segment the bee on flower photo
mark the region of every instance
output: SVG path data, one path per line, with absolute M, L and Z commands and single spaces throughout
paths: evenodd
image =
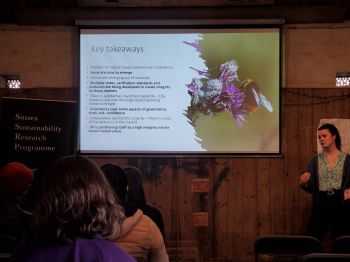
M 278 80 L 275 76 L 279 72 L 265 58 L 265 52 L 258 52 L 258 49 L 250 49 L 244 37 L 227 40 L 227 44 L 218 41 L 219 37 L 210 39 L 204 34 L 200 34 L 197 41 L 189 42 L 183 41 L 183 43 L 194 50 L 205 63 L 204 68 L 188 68 L 195 72 L 196 77 L 189 80 L 185 88 L 190 97 L 190 103 L 184 113 L 188 121 L 195 129 L 203 148 L 218 150 L 229 148 L 228 144 L 237 144 L 238 152 L 240 147 L 246 148 L 252 143 L 252 151 L 268 148 L 269 144 L 264 138 L 264 134 L 275 137 L 279 125 L 275 121 L 277 112 L 274 104 L 278 98 L 274 93 L 271 98 L 271 89 L 279 87 Z M 251 134 L 259 130 L 263 131 L 260 137 Z M 265 73 L 269 71 L 276 74 L 269 75 Z M 237 42 L 237 46 L 231 44 Z M 240 139 L 234 139 L 239 135 Z M 269 60 L 275 57 L 268 57 Z M 272 49 L 275 53 L 277 49 Z

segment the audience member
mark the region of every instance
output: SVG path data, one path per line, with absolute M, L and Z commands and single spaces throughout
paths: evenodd
M 0 171 L 0 205 L 1 209 L 0 216 L 0 237 L 6 240 L 7 251 L 10 253 L 16 243 L 22 236 L 27 229 L 31 217 L 24 214 L 17 205 L 17 199 L 30 185 L 33 178 L 33 174 L 32 170 L 22 163 L 16 162 L 10 162 L 2 167 Z
M 164 239 L 164 226 L 163 219 L 161 213 L 158 209 L 147 204 L 143 186 L 142 172 L 137 168 L 132 166 L 128 166 L 124 168 L 128 181 L 128 205 L 135 206 L 142 210 L 144 214 L 151 218 L 159 228 L 162 234 Z
M 34 206 L 36 201 L 36 196 L 40 185 L 42 180 L 43 174 L 42 174 L 44 169 L 40 168 L 42 169 L 35 169 L 33 172 L 33 179 L 31 184 L 29 188 L 23 193 L 19 196 L 17 198 L 17 204 L 21 211 L 31 217 L 32 217 L 33 211 Z
M 122 222 L 120 236 L 115 243 L 121 248 L 136 258 L 152 262 L 168 262 L 169 260 L 162 235 L 157 225 L 136 206 L 128 204 L 128 188 L 132 185 L 129 185 L 125 172 L 118 166 L 111 164 L 107 164 L 101 167 L 125 209 L 125 211 L 127 218 Z
M 33 218 L 31 230 L 25 238 L 15 248 L 10 261 L 19 261 L 23 262 L 30 261 L 43 262 L 70 261 L 74 262 L 81 261 L 117 261 L 130 262 L 135 260 L 110 241 L 115 239 L 120 233 L 120 224 L 124 217 L 122 209 L 101 170 L 85 157 L 77 156 L 69 156 L 57 160 L 48 166 L 44 172 L 37 196 L 33 211 Z

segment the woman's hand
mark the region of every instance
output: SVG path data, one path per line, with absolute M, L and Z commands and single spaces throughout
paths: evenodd
M 350 188 L 346 189 L 345 188 L 344 195 L 344 200 L 346 200 L 350 199 Z
M 305 185 L 309 182 L 311 177 L 311 173 L 307 172 L 304 172 L 299 178 L 299 182 L 301 185 Z M 350 191 L 349 192 L 350 194 Z

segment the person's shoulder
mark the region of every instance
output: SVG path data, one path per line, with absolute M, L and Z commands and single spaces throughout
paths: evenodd
M 314 162 L 319 160 L 318 159 L 320 156 L 321 158 L 323 154 L 322 153 L 318 153 L 316 154 L 315 154 L 311 157 L 310 162 Z
M 81 253 L 81 256 L 90 257 L 90 258 L 95 256 L 101 259 L 96 261 L 104 261 L 108 262 L 111 261 L 115 261 L 116 258 L 118 261 L 131 262 L 135 261 L 131 256 L 117 246 L 117 245 L 110 241 L 103 239 L 78 239 L 75 244 L 79 246 L 79 249 Z
M 155 226 L 155 223 L 152 219 L 151 217 L 144 213 L 142 217 L 142 221 L 143 223 L 154 224 Z
M 136 226 L 134 227 L 137 228 L 139 231 L 141 227 L 142 228 L 149 228 L 150 226 L 153 227 L 153 225 L 157 226 L 156 225 L 152 219 L 153 218 L 151 218 L 147 215 L 143 213 Z M 148 230 L 149 229 L 145 230 L 148 231 Z
M 112 248 L 112 250 L 114 250 L 114 246 L 113 242 L 103 239 L 98 238 L 94 239 L 91 239 L 79 238 L 75 241 L 75 245 L 79 246 L 83 248 L 87 247 L 90 248 L 92 247 L 101 249 L 105 249 Z
M 108 262 L 120 261 L 123 262 L 135 262 L 135 259 L 111 242 L 103 239 L 92 239 L 78 238 L 71 243 L 65 244 L 57 244 L 49 245 L 41 243 L 37 243 L 30 238 L 29 238 L 24 241 L 14 251 L 10 260 L 11 262 L 33 261 L 42 262 L 50 261 L 54 262 L 59 261 L 63 261 L 80 262 L 85 261 Z
M 155 238 L 159 238 L 159 237 L 161 234 L 160 230 L 156 223 L 153 220 L 153 219 L 148 216 L 144 214 L 141 221 L 142 225 L 146 230 L 147 228 L 146 232 L 150 235 L 152 239 Z
M 157 208 L 147 205 L 145 205 L 143 210 L 145 215 L 146 215 L 152 219 L 153 220 L 160 230 L 164 238 L 164 225 L 163 218 L 161 213 Z
M 346 152 L 345 153 L 345 160 L 346 162 L 350 162 L 350 154 Z
M 151 236 L 159 229 L 158 227 L 152 218 L 145 214 L 143 214 L 138 224 L 137 224 L 134 229 L 135 233 L 136 231 L 140 233 L 147 234 Z

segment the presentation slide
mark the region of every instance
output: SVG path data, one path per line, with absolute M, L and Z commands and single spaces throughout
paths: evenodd
M 259 29 L 205 29 L 196 30 L 134 29 L 80 29 L 80 103 L 79 152 L 84 153 L 174 153 L 178 154 L 225 153 L 279 153 L 279 101 L 280 57 L 279 28 Z

